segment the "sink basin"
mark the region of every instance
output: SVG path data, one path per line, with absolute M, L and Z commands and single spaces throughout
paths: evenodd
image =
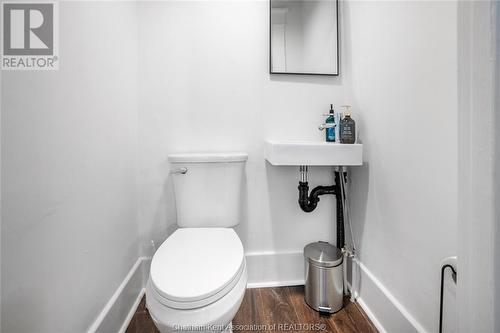
M 265 158 L 273 165 L 280 165 L 284 166 L 289 165 L 328 166 L 349 166 L 362 165 L 362 144 L 349 144 L 333 143 L 313 141 L 283 141 L 267 140 L 266 145 Z

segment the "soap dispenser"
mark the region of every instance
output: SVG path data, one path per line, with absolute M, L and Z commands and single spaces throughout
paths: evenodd
M 333 104 L 331 104 L 328 116 L 325 122 L 325 133 L 326 141 L 329 142 L 334 142 L 336 141 L 335 132 L 335 117 L 333 108 Z
M 351 106 L 347 105 L 343 106 L 344 110 L 345 109 L 343 118 L 340 122 L 340 142 L 347 144 L 354 144 L 356 140 L 356 126 L 355 122 L 351 117 Z

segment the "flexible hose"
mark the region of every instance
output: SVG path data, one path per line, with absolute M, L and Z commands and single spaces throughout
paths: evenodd
M 439 333 L 443 333 L 443 307 L 444 285 L 444 275 L 446 268 L 449 268 L 456 277 L 457 272 L 453 266 L 449 264 L 446 264 L 442 266 L 441 271 L 440 295 L 439 322 Z
M 351 293 L 351 301 L 354 301 L 356 296 L 355 287 L 357 282 L 356 280 L 357 276 L 356 271 L 356 247 L 354 239 L 354 235 L 352 229 L 352 225 L 350 217 L 350 212 L 348 200 L 348 192 L 346 184 L 343 170 L 341 170 L 340 183 L 340 188 L 343 211 L 344 221 L 349 225 L 350 237 L 352 248 L 351 254 L 352 262 L 352 273 L 351 277 L 352 281 L 350 293 Z M 344 285 L 347 286 L 347 276 L 346 269 L 344 269 Z M 344 268 L 347 268 L 347 261 L 348 260 L 344 260 Z M 345 254 L 346 255 L 345 259 L 347 258 L 348 251 L 346 251 Z
M 344 255 L 343 262 L 343 276 L 344 296 L 347 296 L 349 293 L 347 286 L 347 263 L 348 253 L 345 251 L 344 250 L 343 257 Z
M 348 295 L 349 293 L 347 286 L 348 279 L 347 278 L 347 260 L 349 257 L 348 249 L 346 251 L 347 245 L 345 242 L 343 252 L 344 257 L 343 264 L 343 279 L 344 291 L 344 295 Z M 345 196 L 344 190 L 343 187 L 343 182 L 344 176 L 342 172 L 340 172 L 339 180 L 340 194 L 340 198 L 341 204 L 343 208 L 342 210 L 342 214 L 344 221 L 346 221 Z M 338 196 L 336 200 L 339 200 Z M 345 229 L 345 225 L 344 223 L 344 227 Z M 352 291 L 351 289 L 351 293 L 352 295 Z M 351 288 L 352 290 L 352 285 Z
M 350 301 L 353 302 L 356 300 L 357 294 L 356 287 L 358 282 L 357 281 L 357 272 L 356 268 L 357 260 L 355 254 L 352 258 L 352 262 L 351 266 L 352 270 L 351 277 L 352 281 L 351 290 Z
M 356 250 L 356 246 L 352 229 L 352 226 L 350 218 L 350 211 L 348 201 L 347 187 L 345 181 L 345 179 L 343 173 L 341 171 L 340 184 L 341 197 L 344 209 L 343 210 L 344 217 L 344 221 L 346 221 L 349 226 L 350 238 L 352 247 L 352 251 L 355 252 Z

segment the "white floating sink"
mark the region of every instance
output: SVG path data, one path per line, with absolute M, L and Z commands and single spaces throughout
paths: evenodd
M 281 141 L 267 140 L 266 145 L 265 157 L 272 165 L 283 166 L 290 165 L 329 166 L 349 166 L 362 165 L 362 144 L 349 144 L 333 143 L 313 141 Z

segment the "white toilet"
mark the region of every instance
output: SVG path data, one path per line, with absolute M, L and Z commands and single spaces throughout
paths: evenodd
M 151 316 L 161 333 L 174 332 L 194 332 L 207 331 L 214 332 L 229 331 L 231 322 L 239 308 L 245 292 L 247 280 L 246 263 L 242 243 L 232 227 L 238 224 L 240 219 L 241 195 L 245 164 L 247 159 L 247 153 L 208 153 L 204 154 L 177 154 L 169 155 L 177 210 L 177 223 L 179 227 L 158 249 L 152 259 L 150 274 L 146 289 L 146 303 Z

